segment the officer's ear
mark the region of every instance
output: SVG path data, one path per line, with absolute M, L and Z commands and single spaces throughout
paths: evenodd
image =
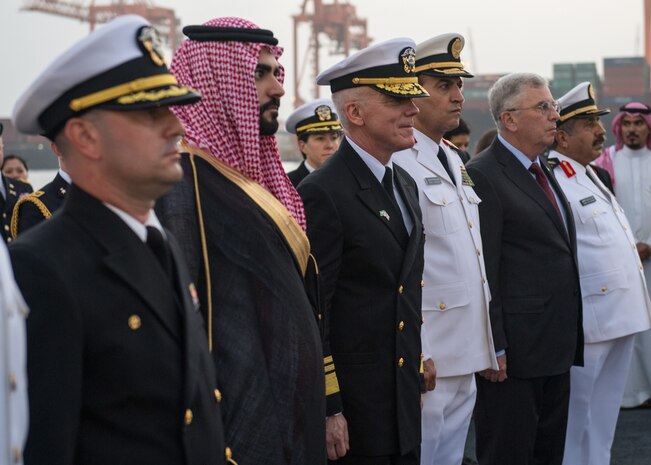
M 558 128 L 555 135 L 555 139 L 556 141 L 557 147 L 564 148 L 568 148 L 569 144 L 569 136 L 567 132 L 561 128 Z
M 90 112 L 82 116 L 70 118 L 65 124 L 63 130 L 63 134 L 70 145 L 75 151 L 84 156 L 92 159 L 96 159 L 100 158 L 100 135 L 98 126 L 94 118 L 90 118 Z

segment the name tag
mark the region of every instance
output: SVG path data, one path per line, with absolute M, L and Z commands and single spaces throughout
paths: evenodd
M 590 196 L 586 198 L 580 200 L 581 205 L 584 206 L 591 204 L 596 202 L 596 198 L 594 196 Z
M 441 178 L 436 176 L 437 177 L 433 177 L 425 178 L 426 185 L 437 185 L 442 183 L 442 182 Z

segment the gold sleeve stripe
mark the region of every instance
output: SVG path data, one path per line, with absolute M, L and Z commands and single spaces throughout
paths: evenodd
M 335 368 L 333 364 L 332 366 L 328 367 L 326 367 L 325 372 L 326 374 L 333 373 L 335 372 Z
M 324 357 L 324 364 L 334 363 L 333 362 L 333 357 L 331 356 L 326 356 L 328 357 Z
M 335 373 L 331 373 L 326 375 L 325 380 L 326 396 L 338 393 L 340 391 L 338 381 Z

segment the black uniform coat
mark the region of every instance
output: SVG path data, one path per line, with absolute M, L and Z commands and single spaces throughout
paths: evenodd
M 305 165 L 305 159 L 296 169 L 292 171 L 287 173 L 288 176 L 294 187 L 296 188 L 304 178 L 310 174 L 310 173 Z
M 400 216 L 393 206 L 387 193 L 349 143 L 344 139 L 339 150 L 327 162 L 303 181 L 298 190 L 305 204 L 310 242 L 321 273 L 323 294 L 329 321 L 329 332 L 326 337 L 333 356 L 343 404 L 343 413 L 348 423 L 351 455 L 404 455 L 420 446 L 420 368 L 421 287 L 424 236 L 415 182 L 405 171 L 394 164 L 397 186 L 415 226 L 408 238 Z
M 324 370 L 320 338 L 313 312 L 294 258 L 276 224 L 252 199 L 205 160 L 194 156 L 204 229 L 206 236 L 212 306 L 213 357 L 219 373 L 218 385 L 223 394 L 222 407 L 227 445 L 232 448 L 234 460 L 240 465 L 309 465 L 325 463 L 325 431 Z M 197 278 L 199 295 L 203 311 L 207 310 L 207 288 L 204 257 L 202 253 L 196 205 L 196 193 L 192 168 L 187 154 L 181 154 L 184 180 L 158 202 L 156 209 L 160 220 L 175 233 L 188 259 L 192 276 Z
M 214 369 L 207 348 L 205 327 L 189 290 L 190 282 L 178 246 L 170 233 L 168 237 L 177 270 L 178 295 L 164 283 L 169 279 L 150 250 L 122 220 L 95 198 L 73 186 L 62 212 L 41 226 L 25 233 L 12 244 L 10 251 L 16 279 L 30 309 L 27 328 L 30 429 L 25 454 L 25 465 L 108 465 L 177 464 L 200 465 L 224 463 L 223 436 Z
M 31 194 L 37 200 L 44 205 L 48 212 L 52 214 L 61 207 L 66 197 L 70 185 L 58 172 L 54 179 L 39 190 Z M 17 218 L 17 232 L 16 236 L 22 233 L 45 220 L 46 217 L 36 204 L 28 199 L 24 199 L 16 205 L 14 214 Z
M 8 178 L 1 174 L 0 175 L 0 182 L 3 182 L 6 199 L 0 194 L 0 209 L 2 228 L 2 236 L 7 243 L 12 242 L 12 236 L 10 230 L 10 224 L 14 207 L 20 198 L 23 196 L 33 192 L 33 188 L 30 184 Z
M 496 352 L 506 348 L 509 377 L 528 378 L 557 375 L 568 371 L 573 364 L 582 364 L 583 356 L 582 303 L 576 259 L 576 238 L 571 210 L 561 190 L 542 160 L 542 167 L 559 198 L 567 218 L 567 230 L 548 198 L 532 176 L 512 153 L 496 138 L 490 147 L 468 163 L 467 170 L 482 201 L 479 206 L 485 266 L 491 292 L 490 315 Z

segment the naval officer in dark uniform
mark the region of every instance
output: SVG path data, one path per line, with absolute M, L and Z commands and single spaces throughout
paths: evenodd
M 414 145 L 413 120 L 418 111 L 411 98 L 428 96 L 415 75 L 415 43 L 410 39 L 393 39 L 366 48 L 321 73 L 317 79 L 319 85 L 330 85 L 337 112 L 346 131 L 346 136 L 339 149 L 322 167 L 303 180 L 298 190 L 305 204 L 308 236 L 320 270 L 329 329 L 324 348 L 326 354 L 331 353 L 331 365 L 326 367 L 326 386 L 338 386 L 337 393 L 330 395 L 326 422 L 328 458 L 338 464 L 418 464 L 421 438 L 420 396 L 422 387 L 420 327 L 424 237 L 416 184 L 406 171 L 391 162 L 391 154 Z
M 0 211 L 2 234 L 3 239 L 9 244 L 12 240 L 12 236 L 10 231 L 12 214 L 14 207 L 20 198 L 32 192 L 33 188 L 27 183 L 17 180 L 10 179 L 0 173 Z M 3 129 L 2 123 L 0 123 L 0 166 L 4 158 L 4 145 L 2 137 Z
M 322 165 L 332 154 L 336 152 L 341 142 L 342 128 L 337 115 L 334 111 L 334 105 L 330 99 L 318 99 L 298 107 L 286 120 L 286 131 L 296 135 L 299 148 L 304 159 L 296 169 L 287 174 L 295 188 L 309 174 Z
M 231 454 L 224 444 L 215 371 L 208 352 L 206 330 L 198 308 L 196 293 L 175 238 L 162 227 L 153 210 L 154 202 L 182 178 L 177 144 L 184 128 L 167 106 L 195 103 L 201 96 L 177 82 L 164 64 L 156 31 L 142 17 L 130 15 L 118 18 L 91 33 L 55 60 L 20 98 L 14 110 L 15 126 L 25 134 L 45 134 L 59 146 L 73 183 L 63 208 L 49 221 L 19 237 L 10 248 L 16 279 L 30 309 L 27 327 L 30 429 L 25 452 L 25 465 L 122 464 L 193 465 L 224 464 Z

